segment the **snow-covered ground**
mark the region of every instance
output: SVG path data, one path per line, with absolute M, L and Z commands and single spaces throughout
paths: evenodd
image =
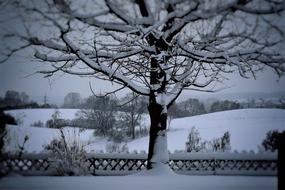
M 17 109 L 19 110 L 14 110 L 6 111 L 4 112 L 11 114 L 16 120 L 20 120 L 20 126 L 28 127 L 35 122 L 40 121 L 41 121 L 45 124 L 47 120 L 51 119 L 52 114 L 55 112 L 55 109 Z M 75 114 L 80 110 L 78 109 L 58 109 L 58 110 L 60 113 L 60 118 L 67 119 L 73 119 L 75 118 Z
M 175 119 L 170 123 L 170 130 L 168 133 L 168 149 L 172 152 L 176 150 L 184 150 L 186 141 L 191 128 L 195 126 L 199 131 L 202 139 L 207 140 L 211 140 L 214 138 L 221 137 L 225 131 L 229 131 L 231 135 L 231 146 L 232 150 L 243 151 L 243 150 L 248 151 L 252 150 L 254 151 L 258 151 L 258 145 L 261 145 L 262 140 L 265 138 L 267 131 L 274 129 L 279 130 L 285 130 L 285 110 L 277 109 L 243 109 L 239 110 L 235 110 L 219 112 L 197 116 Z M 129 143 L 128 146 L 130 150 L 136 149 L 139 150 L 147 150 L 148 137 L 143 137 L 145 138 L 138 139 Z
M 285 110 L 279 109 L 242 109 L 240 110 L 236 110 L 220 112 L 172 120 L 168 134 L 168 149 L 172 152 L 176 150 L 184 150 L 187 137 L 190 131 L 191 127 L 195 126 L 200 132 L 202 139 L 209 140 L 222 136 L 224 132 L 229 131 L 231 135 L 231 144 L 232 150 L 236 150 L 240 151 L 245 150 L 249 151 L 251 150 L 258 151 L 257 146 L 260 145 L 265 136 L 266 132 L 273 129 L 281 130 L 285 130 Z M 25 146 L 25 150 L 29 152 L 39 152 L 43 150 L 43 146 L 53 139 L 58 137 L 59 133 L 57 129 L 40 128 L 36 127 L 30 127 L 31 124 L 39 120 L 46 122 L 54 112 L 54 109 L 29 109 L 25 110 L 20 110 L 6 111 L 17 118 L 21 118 L 22 122 L 21 126 L 8 126 L 8 135 L 9 139 L 7 149 L 8 151 L 17 150 L 18 144 L 22 144 L 25 135 L 29 135 L 29 139 Z M 88 142 L 92 143 L 87 148 L 88 152 L 93 151 L 104 150 L 107 143 L 107 139 L 93 136 L 93 130 L 84 130 L 80 135 L 80 139 L 86 143 Z M 130 151 L 136 150 L 141 151 L 147 151 L 148 143 L 148 137 L 143 137 L 127 143 Z M 60 109 L 61 117 L 67 119 L 73 119 L 78 110 L 74 109 Z M 65 129 L 66 133 L 72 136 L 74 130 L 70 128 Z
M 8 177 L 0 179 L 0 189 L 11 190 L 34 190 L 38 189 L 47 190 L 92 190 L 96 189 L 101 190 L 134 190 L 132 189 L 141 190 L 184 190 L 270 190 L 277 189 L 277 177 L 260 177 L 238 176 L 187 176 L 179 175 L 175 176 L 171 175 L 157 176 L 148 175 L 150 176 L 139 176 L 107 177 Z
M 171 190 L 175 189 L 184 190 L 245 190 L 268 190 L 277 189 L 277 178 L 265 176 L 199 176 L 179 175 L 174 173 L 167 168 L 159 168 L 152 171 L 145 171 L 127 176 L 119 176 L 105 177 L 101 176 L 67 177 L 45 177 L 35 176 L 31 177 L 11 176 L 5 177 L 0 179 L 0 189 L 11 190 L 30 190 L 34 189 L 55 190 L 53 189 L 61 190 L 66 189 L 73 190 L 84 189 L 116 190 L 120 189 L 127 190 L 161 190 Z M 239 110 L 220 112 L 172 120 L 168 135 L 168 146 L 171 151 L 178 150 L 184 150 L 187 137 L 191 127 L 195 126 L 200 131 L 202 139 L 209 140 L 215 137 L 219 137 L 226 131 L 231 132 L 231 145 L 233 149 L 242 150 L 257 150 L 257 145 L 259 145 L 264 137 L 267 131 L 272 129 L 285 130 L 285 110 L 275 109 L 247 109 L 245 110 Z M 18 142 L 20 145 L 26 135 L 30 136 L 25 148 L 29 153 L 34 151 L 39 152 L 43 150 L 42 146 L 60 135 L 57 129 L 30 127 L 30 124 L 40 120 L 44 122 L 50 118 L 54 110 L 46 109 L 39 109 L 37 110 L 27 110 L 7 111 L 15 116 L 22 117 L 23 123 L 19 126 L 8 126 L 8 150 L 16 150 Z M 80 133 L 78 129 L 68 128 L 64 128 L 65 132 L 70 138 L 74 134 L 80 134 L 79 140 L 86 142 L 90 141 L 92 144 L 88 147 L 88 151 L 104 149 L 108 140 L 102 138 L 93 136 L 93 130 L 86 130 Z M 147 150 L 148 142 L 148 138 L 144 137 L 127 143 L 130 150 Z M 71 110 L 65 109 L 60 111 L 62 118 L 73 119 L 77 110 Z

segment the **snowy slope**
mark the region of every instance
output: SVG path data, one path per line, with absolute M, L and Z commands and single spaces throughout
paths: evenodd
M 168 149 L 172 152 L 176 150 L 184 150 L 187 137 L 190 131 L 191 127 L 195 126 L 200 132 L 202 139 L 209 140 L 222 136 L 224 132 L 229 131 L 231 135 L 231 144 L 232 150 L 236 150 L 240 151 L 245 150 L 249 151 L 252 150 L 257 151 L 257 145 L 260 145 L 265 136 L 266 132 L 273 129 L 285 130 L 285 110 L 277 109 L 243 109 L 241 110 L 236 110 L 219 112 L 197 116 L 175 119 L 170 123 L 170 130 L 168 133 Z M 129 149 L 147 150 L 148 143 L 148 139 L 146 136 L 145 138 L 139 139 L 129 143 Z
M 13 110 L 5 111 L 5 113 L 7 113 L 11 115 L 17 119 L 19 119 L 23 122 L 19 124 L 22 126 L 28 127 L 35 122 L 41 120 L 44 124 L 47 120 L 51 119 L 52 114 L 55 112 L 55 109 L 19 109 L 17 110 Z M 73 119 L 75 116 L 76 112 L 80 111 L 78 110 L 80 109 L 58 109 L 58 110 L 60 113 L 60 117 L 66 119 Z
M 266 132 L 273 129 L 285 130 L 285 110 L 277 109 L 243 109 L 241 110 L 236 110 L 220 112 L 184 118 L 179 119 L 175 119 L 171 122 L 170 129 L 168 133 L 168 147 L 171 152 L 178 150 L 184 150 L 187 137 L 190 131 L 191 127 L 195 126 L 200 131 L 201 137 L 205 140 L 210 140 L 216 137 L 220 137 L 225 131 L 229 131 L 231 135 L 231 144 L 232 150 L 236 150 L 240 151 L 245 150 L 253 150 L 257 151 L 257 145 L 260 145 L 265 136 Z M 17 144 L 22 144 L 25 134 L 30 137 L 25 147 L 28 152 L 39 152 L 43 149 L 42 146 L 54 138 L 58 137 L 59 133 L 57 129 L 53 129 L 30 127 L 30 124 L 36 121 L 40 120 L 44 122 L 49 119 L 54 111 L 53 109 L 30 109 L 26 110 L 7 111 L 13 116 L 26 115 L 22 119 L 24 123 L 20 126 L 8 126 L 9 131 L 8 134 L 9 144 L 6 146 L 7 150 L 17 150 Z M 105 150 L 107 140 L 103 138 L 93 136 L 93 130 L 86 130 L 80 134 L 80 139 L 86 143 L 88 142 L 92 143 L 88 147 L 87 151 L 101 150 Z M 142 150 L 147 151 L 148 145 L 148 137 L 144 137 L 127 143 L 130 151 L 136 150 L 140 151 Z M 72 119 L 78 110 L 74 109 L 60 109 L 61 117 L 67 119 Z M 72 135 L 73 129 L 68 128 L 66 132 Z

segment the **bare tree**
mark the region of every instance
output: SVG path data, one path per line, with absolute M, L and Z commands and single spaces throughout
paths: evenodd
M 284 46 L 284 0 L 278 0 L 195 0 L 191 1 L 185 0 L 113 0 L 98 1 L 86 0 L 82 1 L 64 0 L 16 1 L 1 3 L 2 9 L 11 10 L 4 18 L 9 16 L 19 18 L 22 28 L 16 32 L 2 32 L 3 51 L 2 62 L 4 62 L 16 52 L 31 47 L 35 50 L 34 57 L 43 62 L 50 64 L 51 69 L 40 72 L 47 77 L 59 72 L 82 76 L 90 76 L 109 81 L 121 85 L 120 89 L 127 88 L 140 95 L 149 97 L 148 108 L 151 120 L 148 162 L 147 168 L 152 168 L 158 163 L 168 163 L 167 152 L 165 128 L 167 127 L 167 111 L 183 90 L 196 90 L 213 91 L 216 83 L 225 80 L 225 74 L 237 71 L 242 77 L 249 78 L 266 66 L 273 69 L 280 76 L 285 70 L 284 65 L 285 55 L 281 50 Z
M 71 92 L 67 94 L 64 98 L 64 102 L 63 107 L 66 108 L 79 108 L 81 106 L 82 100 L 80 94 L 75 92 Z
M 142 98 L 139 98 L 135 93 L 132 93 L 128 94 L 122 99 L 123 105 L 120 106 L 123 108 L 123 112 L 121 112 L 120 116 L 123 123 L 128 127 L 128 131 L 127 135 L 134 139 L 136 138 L 136 127 L 140 125 L 140 121 L 142 120 L 142 116 L 146 108 L 145 103 Z
M 94 97 L 92 96 L 87 99 L 88 107 L 87 109 L 82 109 L 79 113 L 79 118 L 81 118 L 82 119 L 80 123 L 87 126 L 82 126 L 84 127 L 91 128 L 95 129 L 94 134 L 101 136 L 101 135 L 105 137 L 109 136 L 113 133 L 115 126 L 114 127 L 116 120 L 115 116 L 116 106 L 116 102 L 114 98 L 109 96 L 99 95 L 101 96 Z M 84 121 L 85 119 L 85 122 L 81 122 Z

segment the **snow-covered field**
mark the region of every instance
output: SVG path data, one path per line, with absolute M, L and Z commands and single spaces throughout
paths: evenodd
M 0 189 L 11 190 L 34 190 L 38 189 L 47 190 L 92 190 L 96 189 L 101 190 L 134 190 L 132 189 L 141 190 L 184 190 L 270 190 L 277 189 L 277 177 L 260 177 L 238 176 L 187 176 L 179 175 L 175 176 L 169 175 L 164 176 L 134 176 L 112 177 L 8 177 L 0 179 Z
M 175 173 L 166 166 L 165 165 L 161 165 L 152 170 L 146 170 L 126 176 L 99 176 L 93 177 L 89 176 L 73 177 L 25 177 L 11 176 L 0 179 L 0 189 L 11 190 L 34 190 L 32 189 L 57 190 L 89 190 L 93 189 L 108 190 L 134 190 L 132 189 L 141 190 L 187 190 L 191 189 L 196 190 L 270 190 L 277 189 L 277 177 L 261 176 L 198 176 L 180 175 Z
M 240 151 L 244 150 L 248 151 L 252 150 L 256 151 L 258 150 L 257 146 L 260 145 L 265 136 L 266 132 L 273 129 L 281 130 L 285 130 L 285 110 L 279 109 L 243 109 L 241 110 L 236 110 L 220 112 L 172 120 L 168 134 L 168 149 L 172 152 L 176 150 L 184 150 L 187 137 L 190 131 L 191 127 L 195 126 L 200 132 L 202 139 L 207 140 L 222 136 L 224 132 L 229 131 L 231 135 L 231 144 L 232 150 Z M 54 112 L 54 109 L 29 109 L 25 110 L 20 110 L 6 111 L 17 118 L 21 118 L 22 122 L 21 126 L 8 126 L 8 145 L 5 150 L 10 151 L 17 150 L 18 144 L 22 144 L 25 134 L 30 137 L 25 146 L 25 150 L 29 152 L 39 152 L 43 150 L 43 145 L 49 143 L 53 138 L 57 138 L 59 134 L 58 130 L 45 128 L 30 127 L 31 124 L 39 120 L 46 122 Z M 84 130 L 80 135 L 80 140 L 86 143 L 88 142 L 92 143 L 87 148 L 87 152 L 102 150 L 104 150 L 107 143 L 107 139 L 93 136 L 93 130 Z M 127 143 L 130 151 L 136 150 L 141 151 L 147 151 L 148 143 L 148 137 L 143 137 Z M 76 109 L 60 109 L 61 117 L 66 119 L 70 119 L 74 118 L 77 111 Z M 68 128 L 64 130 L 72 136 L 74 129 Z
M 119 176 L 105 177 L 101 176 L 69 177 L 44 177 L 36 176 L 30 177 L 10 176 L 0 179 L 0 189 L 11 190 L 23 190 L 40 189 L 51 190 L 55 189 L 60 190 L 66 189 L 73 190 L 83 189 L 85 190 L 94 189 L 107 190 L 118 189 L 129 190 L 133 189 L 142 190 L 157 190 L 161 189 L 166 190 L 171 190 L 175 189 L 184 190 L 245 190 L 266 190 L 277 189 L 277 177 L 253 176 L 200 176 L 178 175 L 167 169 L 162 171 L 145 171 L 128 176 Z M 257 150 L 257 147 L 265 136 L 266 132 L 273 129 L 281 130 L 285 130 L 285 110 L 275 109 L 246 109 L 244 110 L 239 110 L 220 112 L 185 118 L 178 119 L 174 119 L 171 123 L 170 129 L 168 133 L 168 146 L 170 151 L 179 150 L 184 150 L 187 137 L 191 127 L 195 126 L 200 131 L 201 137 L 205 140 L 210 140 L 215 137 L 220 137 L 225 131 L 229 131 L 231 135 L 231 143 L 232 149 L 240 150 Z M 8 111 L 12 116 L 21 117 L 23 122 L 20 126 L 8 126 L 8 140 L 7 150 L 17 150 L 17 145 L 22 143 L 26 134 L 30 137 L 25 147 L 26 151 L 31 152 L 35 151 L 39 152 L 43 150 L 42 146 L 59 136 L 59 131 L 55 129 L 32 127 L 29 125 L 39 120 L 46 122 L 51 116 L 54 111 L 53 109 L 37 109 L 33 110 L 24 110 Z M 87 151 L 98 150 L 104 150 L 107 142 L 107 140 L 103 138 L 93 136 L 93 130 L 84 130 L 80 135 L 79 139 L 84 142 L 92 142 L 88 147 Z M 127 143 L 130 150 L 147 150 L 148 142 L 148 137 L 144 137 Z M 61 109 L 61 118 L 70 119 L 74 118 L 77 110 L 71 109 Z M 65 128 L 65 133 L 72 138 L 73 133 L 78 134 L 78 129 L 70 128 Z

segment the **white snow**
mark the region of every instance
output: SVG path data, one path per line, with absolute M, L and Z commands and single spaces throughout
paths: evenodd
M 155 141 L 153 156 L 151 160 L 152 162 L 157 163 L 167 163 L 169 160 L 169 156 L 167 148 L 167 135 L 165 130 L 157 132 L 159 133 Z
M 277 189 L 277 177 L 260 177 L 238 176 L 190 176 L 166 174 L 167 175 L 134 175 L 119 177 L 91 177 L 93 176 L 83 177 L 6 177 L 1 179 L 0 189 L 11 190 L 32 190 L 36 189 L 53 190 L 93 190 L 95 189 L 104 190 L 172 190 L 176 189 L 181 190 L 268 190 Z
M 23 122 L 19 125 L 23 126 L 28 127 L 35 122 L 39 121 L 39 120 L 43 122 L 44 123 L 46 123 L 47 120 L 51 119 L 52 114 L 54 113 L 56 109 L 17 109 L 19 110 L 15 110 L 5 111 L 5 113 L 8 113 L 12 115 L 15 119 L 19 119 Z M 60 118 L 69 119 L 74 119 L 75 117 L 76 112 L 80 111 L 78 110 L 80 109 L 58 109 L 58 110 L 60 113 Z
M 22 127 L 10 125 L 8 125 L 8 136 L 7 141 L 9 145 L 5 147 L 5 151 L 10 152 L 18 151 L 19 149 L 19 145 L 22 146 L 24 141 L 25 136 L 26 136 L 30 137 L 24 146 L 24 151 L 27 152 L 33 152 L 38 153 L 43 151 L 44 150 L 43 146 L 47 144 L 51 141 L 56 138 L 60 138 L 60 134 L 58 129 L 43 128 L 35 127 Z M 63 131 L 67 139 L 67 140 L 71 140 L 75 138 L 79 138 L 81 143 L 86 144 L 91 144 L 87 146 L 86 147 L 86 148 L 89 152 L 93 150 L 93 147 L 99 139 L 94 139 L 93 134 L 93 130 L 85 130 L 81 132 L 78 128 L 65 127 Z
M 108 190 L 116 189 L 131 190 L 135 189 L 138 190 L 161 190 L 171 190 L 176 189 L 183 190 L 187 190 L 191 189 L 196 190 L 258 190 L 277 189 L 277 177 L 253 176 L 198 176 L 180 175 L 173 172 L 164 164 L 159 163 L 152 171 L 144 171 L 127 176 L 111 176 L 113 177 L 99 176 L 69 177 L 45 177 L 41 176 L 33 177 L 10 176 L 0 179 L 0 189 L 11 190 L 29 190 L 36 189 L 55 190 L 53 189 L 61 190 L 65 189 L 74 190 L 84 189 L 85 190 L 93 189 Z M 245 110 L 240 110 L 220 112 L 185 118 L 175 119 L 171 122 L 170 130 L 167 135 L 168 137 L 168 146 L 171 151 L 179 149 L 184 150 L 187 137 L 192 126 L 195 126 L 200 132 L 202 139 L 210 139 L 221 136 L 227 129 L 231 134 L 231 145 L 234 149 L 243 150 L 257 149 L 257 145 L 260 144 L 267 131 L 272 129 L 285 130 L 285 110 L 275 109 L 247 109 Z M 27 116 L 23 118 L 23 125 L 19 126 L 8 125 L 8 135 L 10 138 L 8 148 L 13 149 L 12 145 L 23 139 L 27 133 L 30 137 L 26 147 L 29 152 L 42 150 L 42 145 L 48 142 L 59 134 L 57 129 L 30 127 L 29 124 L 39 120 L 46 121 L 54 111 L 47 109 L 41 109 L 39 110 L 23 110 L 9 111 L 13 116 L 22 113 Z M 80 134 L 81 141 L 95 140 L 95 143 L 90 145 L 88 151 L 104 149 L 107 142 L 106 139 L 92 136 L 93 130 L 86 130 Z M 129 150 L 147 150 L 148 142 L 148 138 L 147 137 L 128 142 Z M 60 110 L 62 117 L 72 119 L 77 111 L 65 109 L 67 110 Z M 65 133 L 72 133 L 74 129 L 66 128 Z
M 265 138 L 267 131 L 275 129 L 278 130 L 285 130 L 285 110 L 279 109 L 242 109 L 240 110 L 235 110 L 219 112 L 197 116 L 175 119 L 171 121 L 170 130 L 167 134 L 168 142 L 168 148 L 172 153 L 176 150 L 185 150 L 185 143 L 191 128 L 195 126 L 199 131 L 202 139 L 207 140 L 211 140 L 214 138 L 221 137 L 224 132 L 229 131 L 231 135 L 231 146 L 232 150 L 243 151 L 258 151 L 258 145 L 261 145 L 263 139 Z M 128 143 L 129 150 L 147 150 L 148 146 L 148 137 L 143 137 L 145 138 L 138 139 Z
M 222 136 L 224 132 L 229 131 L 231 135 L 231 144 L 232 150 L 236 150 L 240 151 L 244 150 L 248 151 L 252 150 L 256 151 L 258 150 L 257 146 L 260 145 L 265 136 L 267 131 L 274 129 L 281 130 L 285 130 L 285 110 L 279 109 L 242 109 L 240 110 L 236 110 L 220 112 L 172 120 L 170 125 L 170 129 L 167 134 L 168 148 L 171 152 L 178 150 L 185 150 L 185 143 L 192 127 L 195 126 L 199 131 L 202 139 L 207 140 Z M 58 130 L 44 128 L 30 127 L 30 124 L 40 120 L 44 122 L 49 119 L 54 112 L 54 109 L 28 109 L 26 110 L 20 110 L 6 111 L 14 116 L 25 115 L 22 119 L 24 123 L 20 126 L 8 126 L 9 131 L 8 135 L 10 139 L 9 144 L 6 148 L 9 150 L 15 150 L 17 143 L 21 144 L 26 134 L 30 137 L 24 149 L 29 152 L 39 152 L 43 150 L 42 146 L 46 144 L 55 137 L 59 135 Z M 107 143 L 107 138 L 93 137 L 93 130 L 85 130 L 81 135 L 81 140 L 90 141 L 94 142 L 87 147 L 88 152 L 104 150 Z M 127 143 L 129 151 L 137 150 L 139 152 L 148 150 L 148 137 L 143 137 Z M 74 118 L 75 114 L 78 110 L 74 109 L 59 109 L 62 118 L 69 119 Z

